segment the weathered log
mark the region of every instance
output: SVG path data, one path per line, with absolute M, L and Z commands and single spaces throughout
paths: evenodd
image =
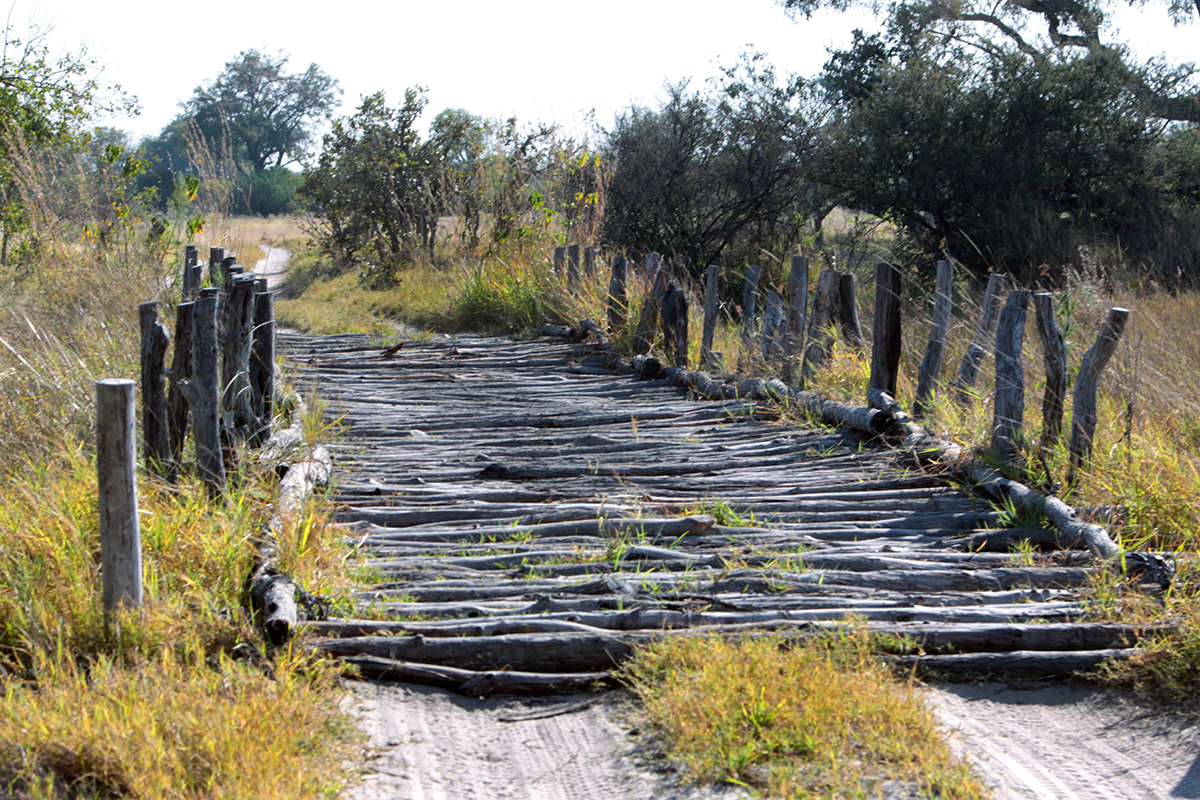
M 940 381 L 946 337 L 948 333 L 952 307 L 953 266 L 949 260 L 938 260 L 937 267 L 934 312 L 928 341 L 924 356 L 918 372 L 918 386 L 913 408 L 913 416 L 917 419 L 923 418 L 928 410 L 931 396 Z
M 184 446 L 188 429 L 189 409 L 186 397 L 181 387 L 182 382 L 192 379 L 192 362 L 193 312 L 195 304 L 191 301 L 178 304 L 175 331 L 174 349 L 170 371 L 170 391 L 167 401 L 167 416 L 169 424 L 170 454 L 171 462 L 177 472 L 183 458 Z
M 578 243 L 568 245 L 567 251 L 568 269 L 567 275 L 568 277 L 568 288 L 573 292 L 577 291 L 580 283 L 580 247 Z
M 787 318 L 783 349 L 784 353 L 784 363 L 783 378 L 785 382 L 791 382 L 797 379 L 798 366 L 802 359 L 807 318 L 807 299 L 809 276 L 809 260 L 803 256 L 792 256 L 789 277 L 789 310 Z
M 865 349 L 865 343 L 858 311 L 856 279 L 852 272 L 839 273 L 838 309 L 837 309 L 838 325 L 844 340 L 853 350 L 860 352 Z
M 1017 673 L 1061 677 L 1093 669 L 1107 662 L 1131 657 L 1140 652 L 1137 648 L 1113 648 L 1100 650 L 1055 652 L 1047 651 L 1016 651 L 1001 653 L 984 653 L 890 657 L 889 662 L 906 671 L 917 669 L 935 674 L 962 674 Z
M 99 523 L 102 583 L 102 607 L 108 614 L 122 607 L 138 607 L 142 605 L 143 594 L 140 533 L 136 474 L 134 406 L 134 381 L 111 379 L 96 381 L 96 433 Z
M 804 353 L 801 377 L 801 387 L 805 386 L 831 352 L 834 337 L 836 313 L 840 299 L 840 276 L 835 270 L 828 269 L 822 271 L 818 277 L 813 299 L 813 311 L 809 326 L 808 343 Z
M 222 287 L 224 284 L 224 276 L 222 272 L 222 266 L 225 256 L 225 252 L 223 247 L 210 247 L 208 266 L 209 266 L 209 281 L 210 287 Z
M 642 355 L 650 352 L 655 334 L 656 323 L 659 317 L 659 299 L 653 291 L 648 291 L 644 298 L 630 349 L 634 355 Z
M 593 277 L 596 271 L 596 246 L 587 246 L 584 251 L 584 261 L 583 263 L 585 275 L 589 278 Z
M 741 348 L 739 362 L 739 368 L 745 369 L 749 367 L 753 360 L 753 352 L 754 334 L 756 326 L 756 308 L 758 293 L 758 284 L 761 274 L 761 265 L 755 264 L 750 266 L 745 278 L 742 308 Z
M 671 283 L 661 299 L 661 319 L 666 351 L 675 366 L 686 368 L 688 363 L 688 303 L 685 291 Z
M 211 496 L 219 495 L 225 491 L 226 479 L 220 438 L 218 345 L 217 328 L 218 290 L 214 288 L 202 289 L 194 310 L 193 352 L 192 356 L 193 378 L 180 384 L 192 413 L 192 427 L 195 437 L 197 464 L 200 475 Z
M 876 285 L 872 357 L 869 387 L 895 397 L 901 347 L 901 318 L 900 309 L 901 287 L 901 273 L 896 265 L 880 261 L 876 266 Z
M 251 446 L 261 446 L 271 435 L 274 398 L 275 360 L 275 336 L 274 295 L 265 289 L 265 279 L 259 279 L 253 299 L 253 326 L 248 367 L 248 376 L 252 422 L 249 439 Z
M 772 289 L 767 296 L 766 308 L 761 339 L 761 356 L 764 362 L 770 363 L 778 360 L 782 352 L 783 304 L 782 298 Z
M 1024 406 L 1024 374 L 1021 359 L 1027 307 L 1030 294 L 1029 290 L 1015 290 L 1009 293 L 1005 306 L 1000 315 L 995 348 L 996 384 L 993 423 L 992 443 L 1000 460 L 1005 463 L 1013 461 L 1018 454 L 1022 441 Z
M 554 276 L 563 277 L 566 254 L 566 246 L 556 246 L 553 251 L 552 266 Z
M 944 546 L 959 548 L 974 553 L 986 552 L 1003 553 L 1011 552 L 1017 546 L 1027 544 L 1040 551 L 1068 550 L 1087 546 L 1081 538 L 1069 539 L 1057 530 L 1017 528 L 989 530 L 963 537 L 949 539 L 944 542 Z
M 255 279 L 231 273 L 224 305 L 223 328 L 225 335 L 222 359 L 222 411 L 225 415 L 226 432 L 234 439 L 244 440 L 256 423 L 252 408 L 252 393 L 249 376 L 249 367 L 254 319 L 254 299 Z
M 716 265 L 710 265 L 707 270 L 704 310 L 704 319 L 702 333 L 700 365 L 702 370 L 714 370 L 720 367 L 719 360 L 713 350 L 713 345 L 719 304 L 718 281 L 720 268 Z
M 619 256 L 612 260 L 612 270 L 607 301 L 607 313 L 609 328 L 615 335 L 625 321 L 627 305 L 626 281 L 627 273 L 627 263 L 625 257 Z
M 989 278 L 984 297 L 980 319 L 962 362 L 958 375 L 953 384 L 955 400 L 961 404 L 967 402 L 971 397 L 979 369 L 986 354 L 988 346 L 993 340 L 994 331 L 1000 308 L 1000 300 L 1006 278 L 1002 273 L 993 273 Z
M 660 295 L 665 292 L 667 283 L 667 276 L 662 270 L 662 261 L 661 254 L 657 252 L 651 252 L 646 254 L 644 262 L 644 275 L 647 282 L 651 285 L 656 287 L 656 294 Z M 660 285 L 658 279 L 661 273 L 663 278 L 661 285 L 662 291 L 657 291 L 657 287 Z
M 297 587 L 290 577 L 276 572 L 270 569 L 264 569 L 251 579 L 249 589 L 250 603 L 256 624 L 273 645 L 280 646 L 290 639 L 300 617 L 297 601 Z
M 1067 385 L 1065 338 L 1059 328 L 1055 314 L 1053 295 L 1049 293 L 1035 293 L 1034 298 L 1039 336 L 1041 340 L 1046 379 L 1042 406 L 1043 426 L 1040 443 L 1042 448 L 1053 447 L 1060 440 Z
M 332 457 L 324 447 L 316 446 L 307 457 L 292 464 L 279 484 L 276 508 L 277 514 L 281 519 L 294 521 L 315 489 L 327 485 L 332 469 Z
M 1111 308 L 1094 343 L 1084 356 L 1075 381 L 1068 477 L 1067 485 L 1074 485 L 1078 471 L 1084 467 L 1092 452 L 1095 429 L 1097 423 L 1096 400 L 1098 379 L 1115 351 L 1128 319 L 1129 311 L 1123 308 Z
M 371 679 L 431 685 L 471 697 L 485 697 L 498 694 L 507 695 L 541 696 L 555 694 L 565 694 L 592 690 L 598 685 L 610 685 L 616 682 L 610 672 L 560 673 L 540 673 L 508 671 L 478 671 L 367 656 L 350 656 L 342 660 L 356 670 L 360 676 Z
M 196 245 L 186 245 L 185 250 L 181 278 L 181 296 L 185 301 L 195 296 L 200 287 L 199 275 L 196 269 L 198 262 L 198 253 Z
M 139 317 L 141 333 L 141 374 L 144 452 L 147 468 L 162 477 L 171 479 L 176 471 L 173 464 L 165 384 L 165 357 L 170 338 L 166 326 L 158 321 L 156 301 L 139 304 Z

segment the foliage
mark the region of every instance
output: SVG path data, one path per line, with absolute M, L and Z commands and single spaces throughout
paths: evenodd
M 608 195 L 604 232 L 608 240 L 637 251 L 656 251 L 678 257 L 696 273 L 735 247 L 738 256 L 755 256 L 759 247 L 784 249 L 797 239 L 803 220 L 824 218 L 822 193 L 807 176 L 817 153 L 819 113 L 808 85 L 799 79 L 782 80 L 756 56 L 727 71 L 724 83 L 702 91 L 691 90 L 686 83 L 669 86 L 667 99 L 656 109 L 635 107 L 618 117 L 602 148 L 613 169 Z
M 192 96 L 184 105 L 183 117 L 210 146 L 228 149 L 239 171 L 260 173 L 271 167 L 282 167 L 295 160 L 312 137 L 314 125 L 329 117 L 340 93 L 337 82 L 313 63 L 302 73 L 285 73 L 288 58 L 280 54 L 275 56 L 256 50 L 246 50 L 228 63 L 212 83 L 196 88 Z
M 911 685 L 893 679 L 873 656 L 871 639 L 861 630 L 800 643 L 767 638 L 732 641 L 715 637 L 670 637 L 648 647 L 626 668 L 626 676 L 640 697 L 653 724 L 664 738 L 669 757 L 684 764 L 694 778 L 704 781 L 725 781 L 762 788 L 766 797 L 872 797 L 887 784 L 903 786 L 915 796 L 974 798 L 986 796 L 964 765 L 956 761 Z

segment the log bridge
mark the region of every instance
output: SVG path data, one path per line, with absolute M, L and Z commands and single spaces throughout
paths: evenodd
M 906 644 L 891 657 L 899 664 L 945 672 L 1014 671 L 1061 675 L 1135 652 L 1139 632 L 1130 626 L 1087 622 L 1087 587 L 1103 563 L 1078 540 L 1061 541 L 1052 530 L 1003 530 L 995 507 L 916 467 L 874 436 L 848 429 L 806 428 L 780 422 L 777 405 L 739 397 L 697 401 L 669 377 L 647 380 L 613 371 L 610 351 L 560 335 L 531 340 L 467 337 L 412 341 L 386 351 L 362 336 L 311 337 L 288 333 L 280 341 L 303 386 L 315 386 L 347 428 L 335 454 L 336 516 L 355 548 L 351 563 L 375 583 L 356 593 L 356 617 L 312 622 L 311 647 L 355 665 L 368 677 L 428 683 L 475 695 L 569 691 L 604 681 L 639 645 L 664 637 L 690 634 L 812 636 L 852 620 Z M 1051 552 L 1033 556 L 1010 553 L 1010 543 L 1023 539 Z

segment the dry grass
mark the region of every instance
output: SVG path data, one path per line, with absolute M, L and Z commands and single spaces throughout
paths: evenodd
M 953 756 L 911 682 L 898 681 L 873 657 L 870 640 L 863 631 L 852 631 L 842 636 L 784 648 L 781 640 L 761 639 L 734 641 L 718 638 L 669 638 L 648 648 L 627 668 L 626 674 L 641 699 L 652 722 L 663 738 L 672 759 L 684 764 L 692 778 L 704 782 L 730 782 L 754 787 L 772 798 L 843 798 L 876 796 L 887 788 L 906 789 L 922 796 L 967 799 L 987 796 L 966 767 Z

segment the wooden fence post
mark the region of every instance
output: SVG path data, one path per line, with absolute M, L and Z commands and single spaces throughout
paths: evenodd
M 580 281 L 580 245 L 578 243 L 569 245 L 567 249 L 568 281 L 568 286 L 571 292 L 577 291 Z
M 1064 338 L 1058 326 L 1055 314 L 1053 294 L 1041 292 L 1033 295 L 1039 336 L 1042 344 L 1046 381 L 1042 406 L 1043 425 L 1040 446 L 1044 449 L 1052 446 L 1060 440 L 1067 387 L 1066 352 Z
M 585 275 L 590 278 L 595 274 L 596 254 L 596 246 L 587 246 L 584 251 L 584 257 L 583 266 Z
M 251 446 L 261 446 L 271 435 L 273 408 L 275 345 L 275 327 L 273 295 L 268 289 L 266 278 L 258 278 L 255 283 L 256 292 L 253 296 L 253 330 L 249 363 L 249 379 L 251 394 L 251 410 L 255 421 L 250 433 Z
M 564 274 L 566 246 L 555 246 L 553 253 L 553 258 L 552 262 L 554 275 L 561 277 Z
M 215 287 L 223 286 L 224 276 L 221 269 L 225 256 L 223 247 L 210 247 L 209 258 L 209 280 L 210 286 Z
M 938 260 L 937 267 L 934 309 L 932 323 L 926 350 L 918 372 L 918 384 L 914 407 L 914 417 L 921 420 L 928 410 L 930 398 L 941 377 L 945 343 L 948 332 L 952 309 L 953 264 L 948 260 Z
M 627 262 L 625 257 L 620 256 L 613 258 L 607 306 L 609 328 L 615 336 L 625 320 L 627 308 L 626 282 L 627 278 Z
M 171 462 L 174 469 L 171 480 L 175 479 L 182 461 L 188 423 L 189 412 L 188 403 L 181 385 L 192 378 L 192 342 L 194 301 L 188 301 L 177 306 L 174 350 L 169 374 L 170 380 L 170 390 L 167 402 L 167 413 L 169 428 Z
M 987 346 L 992 337 L 1000 307 L 1000 297 L 1007 276 L 1000 273 L 993 273 L 989 278 L 983 301 L 982 313 L 977 327 L 961 364 L 957 378 L 953 384 L 955 400 L 962 405 L 970 399 L 980 365 L 987 351 Z
M 862 331 L 857 304 L 857 293 L 855 276 L 849 272 L 839 274 L 838 322 L 844 339 L 855 351 L 862 352 L 865 348 L 865 341 Z
M 753 351 L 758 284 L 761 274 L 761 265 L 755 264 L 750 266 L 745 281 L 742 309 L 741 351 L 739 361 L 739 368 L 747 368 L 753 360 Z
M 781 337 L 783 325 L 783 301 L 777 292 L 771 289 L 767 297 L 763 328 L 761 336 L 761 356 L 765 362 L 773 362 L 779 357 L 781 350 Z
M 789 278 L 789 306 L 784 343 L 784 380 L 790 382 L 795 379 L 795 368 L 802 356 L 807 318 L 807 299 L 809 275 L 809 263 L 806 257 L 797 255 L 792 257 Z
M 1007 301 L 999 317 L 995 347 L 995 364 L 996 382 L 993 424 L 993 444 L 1001 460 L 1006 463 L 1012 461 L 1018 453 L 1023 427 L 1024 403 L 1024 381 L 1021 355 L 1027 309 L 1030 294 L 1029 290 L 1014 290 L 1009 293 Z
M 662 263 L 661 254 L 657 252 L 650 252 L 645 255 L 644 264 L 644 272 L 646 281 L 652 285 L 657 285 L 657 278 L 662 269 Z M 659 295 L 660 299 L 663 294 L 667 291 L 665 281 L 663 284 L 663 290 Z
M 168 479 L 174 474 L 171 458 L 171 450 L 165 386 L 165 357 L 170 338 L 166 326 L 158 322 L 156 301 L 139 304 L 139 318 L 141 334 L 141 373 L 143 420 L 144 456 L 148 470 Z
M 819 274 L 813 298 L 813 307 L 809 327 L 808 341 L 804 353 L 801 374 L 801 386 L 806 385 L 831 351 L 834 338 L 834 329 L 840 290 L 840 276 L 834 269 L 825 269 Z
M 186 300 L 194 296 L 199 287 L 198 277 L 195 268 L 198 261 L 198 252 L 195 245 L 185 245 L 182 273 L 181 297 Z
M 1093 451 L 1093 439 L 1097 422 L 1096 401 L 1098 379 L 1114 353 L 1125 328 L 1130 311 L 1123 308 L 1111 308 L 1096 339 L 1083 358 L 1075 381 L 1072 425 L 1067 485 L 1074 485 L 1078 470 L 1083 468 Z
M 254 423 L 254 416 L 251 409 L 251 391 L 249 379 L 249 362 L 254 315 L 254 304 L 255 278 L 230 272 L 230 281 L 224 309 L 225 331 L 222 362 L 222 410 L 232 415 L 232 433 L 243 440 Z
M 96 382 L 98 504 L 102 579 L 102 604 L 105 612 L 110 613 L 121 607 L 140 607 L 143 600 L 140 531 L 136 475 L 134 406 L 134 381 L 109 379 Z
M 665 341 L 665 350 L 673 354 L 673 362 L 675 366 L 686 367 L 688 363 L 688 304 L 685 291 L 671 283 L 661 299 L 661 315 Z
M 718 282 L 720 269 L 718 265 L 710 265 L 707 270 L 701 348 L 701 370 L 714 370 L 719 367 L 718 360 L 713 350 L 715 330 L 719 303 L 718 290 Z
M 217 313 L 219 301 L 219 290 L 215 288 L 202 289 L 194 309 L 193 344 L 193 379 L 184 385 L 192 411 L 192 424 L 195 439 L 198 471 L 211 497 L 224 493 L 226 480 L 220 437 L 219 408 L 220 390 L 218 360 L 218 334 Z
M 870 389 L 885 392 L 895 398 L 901 348 L 901 315 L 900 311 L 901 273 L 896 265 L 886 262 L 879 262 L 876 266 L 876 283 Z

